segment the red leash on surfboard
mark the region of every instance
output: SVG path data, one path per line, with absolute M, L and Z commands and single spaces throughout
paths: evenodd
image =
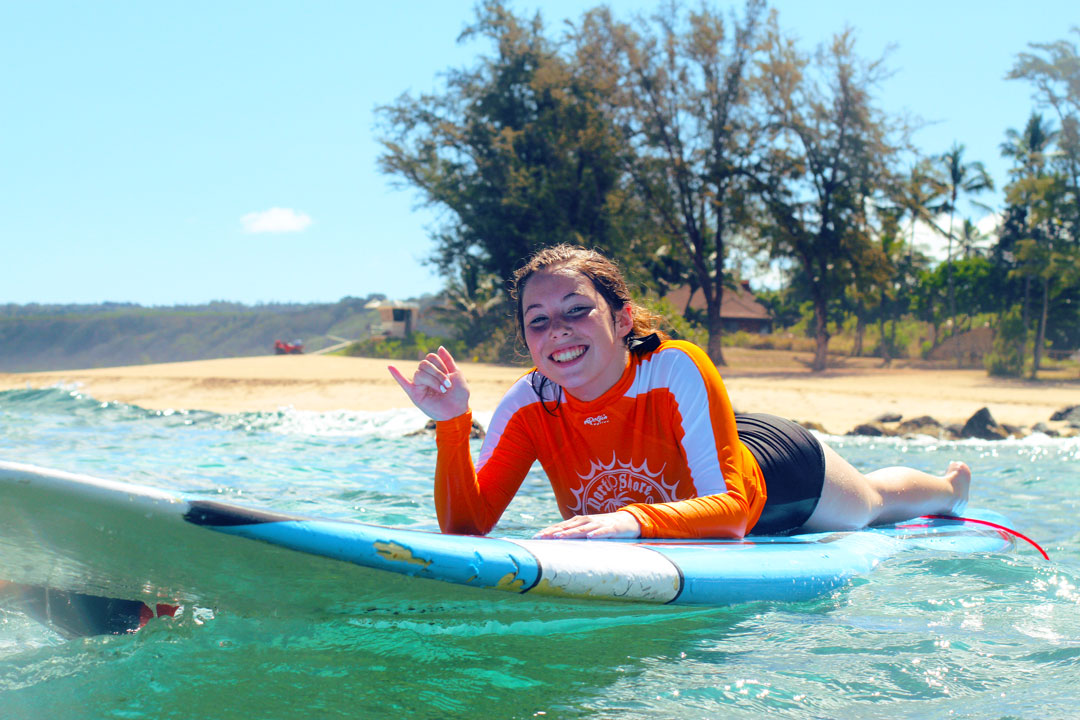
M 1049 556 L 1039 544 L 1025 535 L 1017 531 L 1002 525 L 988 521 L 960 516 L 942 515 L 926 515 L 921 517 L 928 519 L 954 520 L 983 525 L 993 528 L 1012 537 L 1018 538 L 1028 543 L 1032 546 L 1047 560 L 1049 560 Z

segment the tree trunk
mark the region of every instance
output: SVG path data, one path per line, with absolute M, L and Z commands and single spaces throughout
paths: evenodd
M 1049 278 L 1043 277 L 1043 292 L 1042 307 L 1038 327 L 1033 356 L 1033 362 L 1031 378 L 1035 379 L 1040 368 L 1043 349 L 1048 312 L 1049 296 Z
M 891 356 L 890 341 L 886 333 L 887 322 L 884 310 L 879 317 L 879 352 L 885 366 L 889 365 L 891 361 Z M 885 306 L 884 293 L 882 293 L 881 306 L 883 311 Z
M 815 327 L 815 338 L 816 344 L 815 355 L 811 369 L 814 373 L 826 370 L 829 335 L 827 328 L 827 310 L 824 298 L 815 298 L 814 303 Z
M 852 357 L 861 357 L 863 354 L 863 350 L 866 326 L 866 322 L 862 314 L 856 314 L 857 321 L 855 341 L 852 352 Z
M 949 234 L 947 248 L 946 268 L 947 286 L 947 294 L 950 323 L 950 333 L 955 335 L 955 318 L 956 312 L 953 274 L 952 257 L 953 225 L 953 215 L 951 212 L 950 217 Z
M 1024 277 L 1024 292 L 1022 304 L 1022 323 L 1024 330 L 1023 346 L 1021 350 L 1021 358 L 1027 353 L 1027 340 L 1030 336 L 1030 306 L 1031 284 L 1031 278 L 1029 275 Z M 1020 373 L 1022 376 L 1022 368 Z
M 723 325 L 720 315 L 720 301 L 718 297 L 715 304 L 707 307 L 708 329 L 708 343 L 707 352 L 711 360 L 718 366 L 727 366 L 722 351 Z

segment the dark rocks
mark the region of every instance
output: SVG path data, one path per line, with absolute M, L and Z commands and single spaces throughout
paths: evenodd
M 908 437 L 923 435 L 942 440 L 958 440 L 968 438 L 987 440 L 1003 440 L 1009 438 L 1024 438 L 1033 433 L 1042 433 L 1052 437 L 1080 437 L 1080 406 L 1065 407 L 1054 415 L 1049 421 L 1067 423 L 1054 428 L 1046 423 L 1038 423 L 1030 428 L 996 422 L 987 407 L 980 408 L 963 424 L 943 424 L 931 416 L 922 416 L 901 421 L 900 414 L 887 412 L 868 422 L 857 425 L 848 432 L 848 436 L 883 437 L 899 436 Z
M 436 420 L 429 420 L 422 429 L 406 434 L 406 436 L 430 435 L 434 435 L 436 428 Z M 473 418 L 470 439 L 483 439 L 486 433 L 482 426 Z
M 1044 432 L 1052 436 L 1059 436 L 1057 432 L 1043 424 L 1031 430 L 1017 426 L 1000 424 L 995 421 L 987 407 L 979 410 L 964 424 L 943 424 L 931 416 L 921 416 L 898 422 L 901 416 L 894 413 L 884 413 L 871 422 L 859 424 L 846 434 L 853 436 L 880 437 L 900 436 L 904 437 L 927 436 L 941 440 L 956 440 L 966 438 L 975 438 L 987 440 L 1001 440 L 1010 437 L 1025 437 L 1032 432 Z
M 904 435 L 928 435 L 934 437 L 941 437 L 943 428 L 940 422 L 931 416 L 922 416 L 904 421 L 897 427 L 897 434 Z
M 1046 423 L 1040 422 L 1035 425 L 1031 428 L 1031 432 L 1036 433 L 1041 433 L 1046 435 L 1049 437 L 1059 437 L 1060 433 L 1056 430 L 1046 425 Z
M 1026 428 L 1002 422 L 1000 426 L 1006 431 L 1008 437 L 1022 438 L 1030 435 L 1032 433 Z
M 986 440 L 999 440 L 1009 437 L 1009 432 L 995 421 L 988 408 L 984 407 L 979 410 L 966 422 L 961 431 L 961 437 L 968 438 L 976 438 Z
M 895 430 L 886 427 L 881 421 L 876 420 L 871 422 L 858 425 L 846 434 L 848 435 L 876 437 L 892 436 L 896 434 Z
M 805 429 L 818 432 L 824 434 L 828 434 L 828 432 L 822 424 L 814 421 L 799 421 L 796 423 Z
M 1049 420 L 1054 421 L 1066 421 L 1070 427 L 1076 428 L 1080 428 L 1080 405 L 1072 405 L 1064 408 L 1054 413 Z

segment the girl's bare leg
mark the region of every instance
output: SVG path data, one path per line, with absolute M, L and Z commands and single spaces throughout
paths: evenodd
M 825 457 L 825 479 L 820 502 L 802 529 L 810 531 L 846 530 L 877 524 L 896 522 L 927 514 L 945 514 L 960 511 L 966 502 L 971 478 L 970 468 L 962 462 L 952 462 L 943 476 L 937 476 L 907 467 L 889 467 L 862 474 L 827 445 L 823 445 Z

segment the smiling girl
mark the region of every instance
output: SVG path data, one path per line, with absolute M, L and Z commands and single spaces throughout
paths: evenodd
M 475 469 L 468 444 L 471 424 L 468 383 L 449 352 L 441 347 L 421 361 L 411 380 L 391 365 L 390 372 L 418 408 L 437 421 L 436 509 L 443 532 L 486 535 L 509 504 L 534 461 L 539 460 L 550 481 L 564 521 L 542 530 L 536 537 L 725 537 L 855 528 L 928 514 L 956 512 L 966 503 L 971 470 L 955 461 L 941 477 L 904 467 L 885 468 L 864 475 L 799 425 L 772 415 L 735 415 L 716 366 L 694 344 L 671 340 L 658 329 L 659 317 L 632 303 L 627 285 L 615 264 L 598 252 L 561 244 L 539 252 L 512 277 L 518 325 L 535 367 L 511 386 L 494 413 Z

